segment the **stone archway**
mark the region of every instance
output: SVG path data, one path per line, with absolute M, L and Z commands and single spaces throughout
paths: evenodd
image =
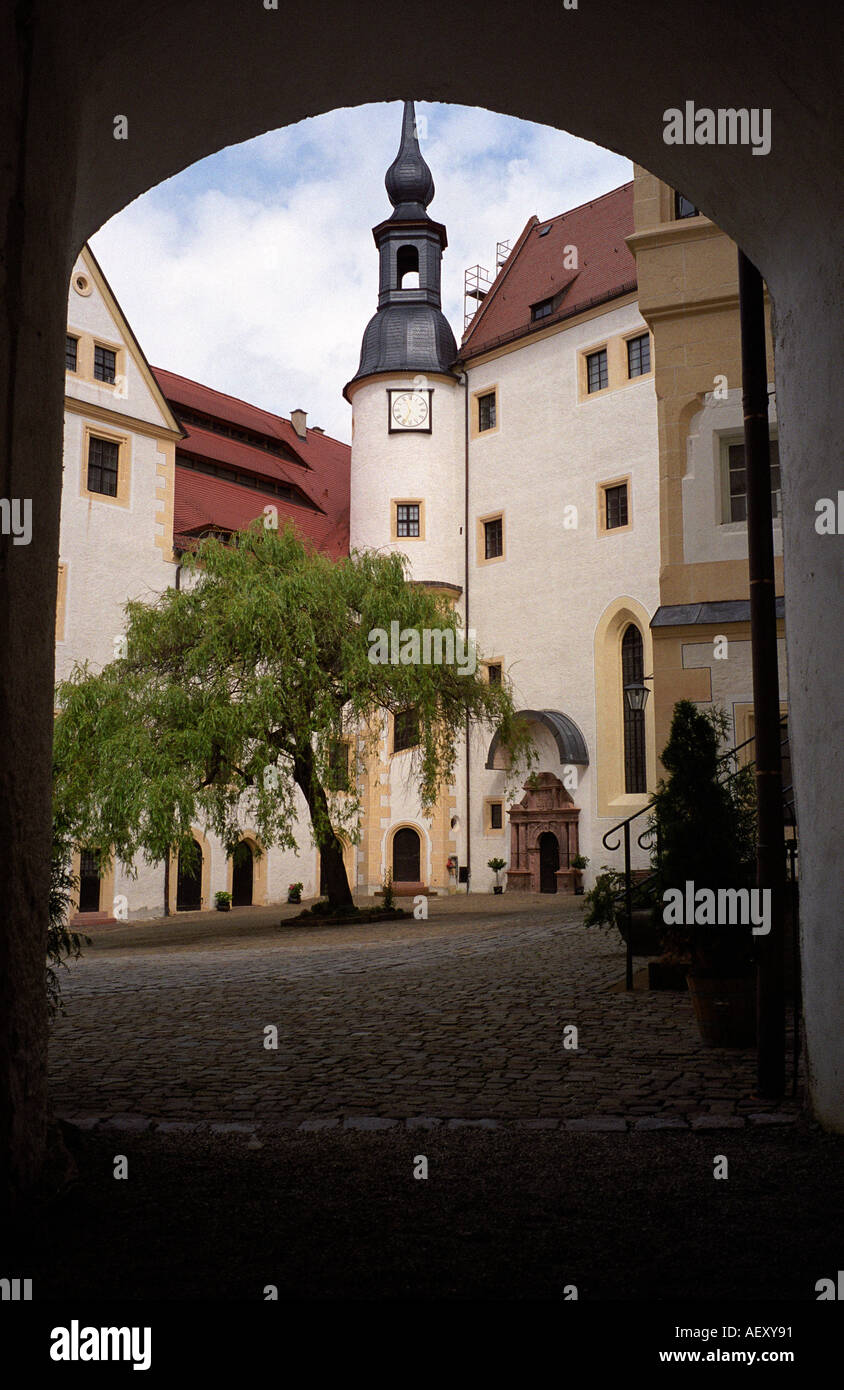
M 528 780 L 524 787 L 525 795 L 521 802 L 509 809 L 511 831 L 510 865 L 507 875 L 507 890 L 518 892 L 541 892 L 556 891 L 573 894 L 575 873 L 570 862 L 579 853 L 578 840 L 579 809 L 563 784 L 554 774 L 546 772 Z M 547 837 L 555 841 L 557 848 L 557 867 L 551 868 L 553 850 Z M 552 875 L 554 883 L 552 888 L 548 882 Z
M 275 10 L 259 3 L 237 9 L 184 0 L 161 7 L 120 0 L 87 8 L 84 23 L 71 0 L 26 0 L 0 14 L 0 138 L 9 155 L 0 168 L 0 312 L 0 498 L 35 498 L 31 545 L 15 546 L 2 536 L 0 719 L 0 841 L 6 850 L 0 873 L 6 925 L 0 939 L 0 1154 L 11 1161 L 14 1186 L 31 1186 L 40 1170 L 46 1139 L 46 1020 L 42 998 L 49 876 L 54 650 L 66 289 L 74 257 L 102 222 L 140 194 L 208 153 L 309 115 L 367 101 L 405 97 L 479 105 L 564 129 L 629 155 L 690 198 L 748 253 L 765 277 L 774 302 L 783 500 L 794 780 L 804 834 L 801 849 L 804 1009 L 813 1109 L 823 1124 L 844 1131 L 844 1110 L 836 1048 L 844 1017 L 844 1002 L 831 984 L 844 976 L 844 938 L 837 927 L 842 888 L 835 807 L 842 778 L 842 748 L 819 735 L 840 700 L 841 634 L 825 618 L 844 581 L 844 551 L 835 536 L 818 537 L 813 527 L 817 499 L 837 496 L 834 468 L 844 427 L 844 401 L 838 388 L 838 345 L 844 333 L 844 247 L 832 231 L 840 222 L 840 159 L 836 141 L 837 41 L 832 7 L 779 6 L 772 25 L 767 4 L 710 0 L 704 27 L 694 0 L 632 6 L 621 0 L 570 10 L 555 0 L 538 0 L 525 24 L 505 0 L 488 0 L 484 21 L 498 41 L 486 63 L 465 64 L 478 39 L 475 11 L 429 0 L 422 41 L 411 46 L 383 44 L 383 7 L 366 3 L 331 12 L 294 1 Z M 663 111 L 682 103 L 684 93 L 702 93 L 709 106 L 762 108 L 774 113 L 771 151 L 756 159 L 747 148 L 665 144 Z M 117 112 L 126 120 L 128 140 L 115 139 Z M 559 52 L 566 52 L 566 83 L 556 80 Z M 236 100 L 218 100 L 235 85 Z

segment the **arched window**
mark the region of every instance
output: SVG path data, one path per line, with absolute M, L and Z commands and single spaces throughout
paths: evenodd
M 625 793 L 643 793 L 647 791 L 646 772 L 645 720 L 644 710 L 634 710 L 630 708 L 626 697 L 622 691 L 624 728 Z M 639 630 L 632 622 L 625 630 L 621 645 L 622 659 L 622 687 L 632 683 L 642 683 L 644 676 L 643 653 L 643 640 Z
M 419 256 L 418 247 L 411 245 L 403 245 L 397 251 L 397 281 L 398 287 L 403 289 L 418 288 L 419 284 Z

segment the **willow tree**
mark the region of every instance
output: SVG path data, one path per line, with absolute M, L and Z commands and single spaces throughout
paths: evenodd
M 423 811 L 432 809 L 441 788 L 453 779 L 458 738 L 470 720 L 500 731 L 515 773 L 531 761 L 529 734 L 517 717 L 507 685 L 486 682 L 448 600 L 408 580 L 403 556 L 362 551 L 336 562 L 304 543 L 290 524 L 278 532 L 257 523 L 225 543 L 209 537 L 187 561 L 187 582 L 180 590 L 168 589 L 152 603 L 129 602 L 118 656 L 98 673 L 79 666 L 58 689 L 55 754 L 57 808 L 75 843 L 100 845 L 126 865 L 141 855 L 150 863 L 192 846 L 191 825 L 200 823 L 216 833 L 231 853 L 246 827 L 256 830 L 264 844 L 298 849 L 297 787 L 304 798 L 325 871 L 329 902 L 337 909 L 353 902 L 343 862 L 343 838 L 357 838 L 360 808 L 353 777 L 348 791 L 332 790 L 337 741 L 351 740 L 363 755 L 375 748 L 385 714 L 415 710 L 419 734 L 411 763 Z

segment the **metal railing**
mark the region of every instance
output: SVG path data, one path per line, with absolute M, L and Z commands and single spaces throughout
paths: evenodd
M 638 896 L 644 907 L 653 907 L 657 904 L 653 892 L 657 878 L 656 868 L 643 879 L 635 880 L 631 854 L 632 824 L 644 816 L 653 816 L 653 800 L 611 828 L 602 837 L 603 847 L 614 853 L 624 844 L 624 886 L 616 895 L 617 907 L 624 910 L 626 945 L 626 967 L 625 986 L 628 991 L 633 989 L 633 924 L 634 896 Z M 798 841 L 793 787 L 791 782 L 782 788 L 787 829 L 793 832 L 785 841 L 789 868 L 795 944 L 797 940 L 797 866 Z M 728 750 L 717 759 L 718 768 L 733 766 L 723 780 L 728 783 L 754 764 L 752 759 L 739 766 L 737 760 L 738 754 L 755 742 L 755 734 Z M 658 829 L 650 820 L 636 837 L 636 843 L 642 849 L 653 850 L 656 835 L 656 857 L 659 858 Z M 781 747 L 785 750 L 788 746 L 787 723 L 784 719 L 780 727 L 784 734 Z M 795 948 L 795 968 L 799 972 L 799 955 Z M 795 999 L 799 997 L 798 980 L 795 981 Z M 795 1014 L 795 1035 L 798 1030 Z

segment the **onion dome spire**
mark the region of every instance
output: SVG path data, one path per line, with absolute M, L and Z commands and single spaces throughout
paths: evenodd
M 427 217 L 426 208 L 434 197 L 435 187 L 431 172 L 421 153 L 417 135 L 414 101 L 405 101 L 401 140 L 399 150 L 385 177 L 385 184 L 389 198 L 395 210 L 390 220 L 415 220 Z

